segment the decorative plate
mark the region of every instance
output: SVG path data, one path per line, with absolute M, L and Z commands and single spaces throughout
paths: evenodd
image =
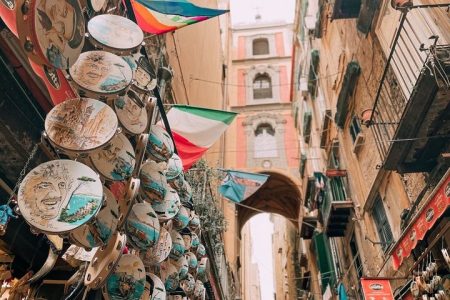
M 196 282 L 193 276 L 189 273 L 188 273 L 186 278 L 180 281 L 180 286 L 186 294 L 187 295 L 189 296 L 193 294 L 195 288 L 195 284 Z
M 157 163 L 150 160 L 142 165 L 140 175 L 141 183 L 141 188 L 146 196 L 146 200 L 152 203 L 157 202 L 162 203 L 167 195 L 169 187 L 166 180 L 164 164 L 162 163 Z
M 179 285 L 179 278 L 178 271 L 174 265 L 169 262 L 171 261 L 166 261 L 162 263 L 160 269 L 161 273 L 161 278 L 164 283 L 165 288 L 167 292 L 174 291 Z
M 167 167 L 166 175 L 168 182 L 176 180 L 180 175 L 183 176 L 182 174 L 183 168 L 183 164 L 181 159 L 178 155 L 174 153 L 168 162 Z
M 158 162 L 167 162 L 174 153 L 174 145 L 172 140 L 170 136 L 165 129 L 157 125 L 152 125 L 150 129 L 149 141 L 147 145 L 147 152 L 152 159 Z
M 160 225 L 156 214 L 149 203 L 138 203 L 134 204 L 126 222 L 126 232 L 128 237 L 128 241 L 134 245 L 137 249 L 142 250 L 146 250 L 156 244 L 159 238 L 160 232 Z
M 173 225 L 176 230 L 182 230 L 182 229 L 187 227 L 190 220 L 189 215 L 190 217 L 190 214 L 188 210 L 183 206 L 181 206 L 178 212 L 173 219 Z
M 151 204 L 153 208 L 157 214 L 160 221 L 161 222 L 165 222 L 173 218 L 178 212 L 181 206 L 181 202 L 180 201 L 177 193 L 173 189 L 169 187 L 164 199 L 162 202 L 155 202 Z
M 143 300 L 165 300 L 166 298 L 166 292 L 164 284 L 160 278 L 154 274 L 150 273 L 147 273 L 147 281 L 150 282 L 151 291 L 152 291 L 150 299 L 140 299 Z
M 143 133 L 146 129 L 148 124 L 148 116 L 147 111 L 145 107 L 139 105 L 127 95 L 117 98 L 114 102 L 114 107 L 119 121 L 124 130 L 131 134 L 135 135 Z
M 179 277 L 180 280 L 186 278 L 187 274 L 188 274 L 189 268 L 188 262 L 185 256 L 181 256 L 178 260 L 174 260 L 173 263 L 177 268 L 178 269 Z
M 173 230 L 172 230 L 170 234 L 172 239 L 172 248 L 169 257 L 174 260 L 178 260 L 182 255 L 183 257 L 186 248 L 185 247 L 184 241 L 181 235 L 177 231 Z

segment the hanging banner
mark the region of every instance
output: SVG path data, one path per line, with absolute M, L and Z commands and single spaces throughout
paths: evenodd
M 227 175 L 219 188 L 219 192 L 226 198 L 234 202 L 238 203 L 246 199 L 256 192 L 266 181 L 268 179 L 269 175 L 254 173 L 241 172 L 239 171 L 226 170 Z
M 404 259 L 410 256 L 411 252 L 416 246 L 419 241 L 423 239 L 428 230 L 429 230 L 434 226 L 436 222 L 444 213 L 450 205 L 450 170 L 449 170 L 434 190 L 420 210 L 412 220 L 390 252 L 392 256 L 394 270 L 398 270 Z
M 361 285 L 363 290 L 364 298 L 367 300 L 394 300 L 389 280 L 385 279 L 379 279 L 375 278 L 371 279 L 365 278 L 361 278 Z

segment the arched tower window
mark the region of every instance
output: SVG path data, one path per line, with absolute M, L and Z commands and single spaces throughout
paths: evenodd
M 275 134 L 275 130 L 270 123 L 265 123 L 259 124 L 254 132 L 254 158 L 265 158 L 276 157 L 278 156 L 277 145 Z
M 254 79 L 253 84 L 253 98 L 256 99 L 261 99 L 272 98 L 272 84 L 270 76 L 266 73 L 262 73 L 264 74 L 257 74 Z
M 269 43 L 267 38 L 259 38 L 254 40 L 253 41 L 253 55 L 265 55 L 269 54 Z

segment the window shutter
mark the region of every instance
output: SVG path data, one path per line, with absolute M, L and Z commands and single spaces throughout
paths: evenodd
M 307 143 L 309 143 L 311 131 L 311 129 L 312 113 L 308 111 L 304 113 L 303 118 L 303 133 L 304 141 Z

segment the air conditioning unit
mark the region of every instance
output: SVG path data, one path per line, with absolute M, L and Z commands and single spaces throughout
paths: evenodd
M 360 132 L 357 136 L 353 144 L 353 152 L 356 154 L 358 154 L 360 150 L 360 149 L 364 143 L 365 139 L 365 138 L 364 134 Z

